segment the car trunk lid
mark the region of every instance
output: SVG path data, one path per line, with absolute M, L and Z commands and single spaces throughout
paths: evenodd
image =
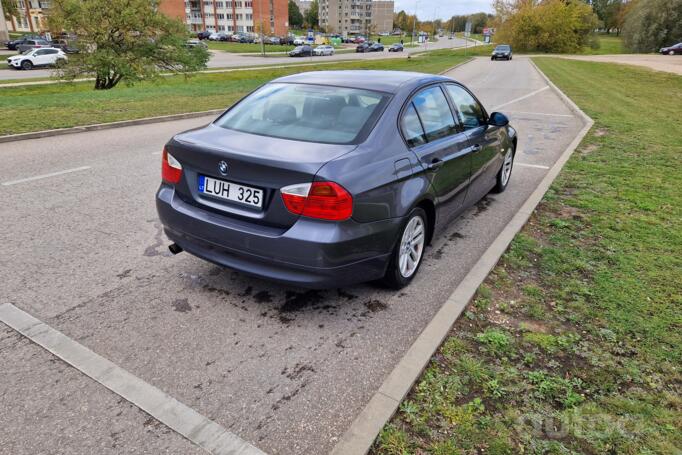
M 183 166 L 183 179 L 176 187 L 176 192 L 184 201 L 228 217 L 233 217 L 259 224 L 276 227 L 288 228 L 300 217 L 289 212 L 283 204 L 279 190 L 288 185 L 311 182 L 320 168 L 326 163 L 355 149 L 357 145 L 338 145 L 297 141 L 258 135 L 227 129 L 212 125 L 176 135 L 166 148 Z M 206 177 L 262 190 L 262 207 L 260 208 L 206 194 L 200 191 L 200 182 L 206 182 Z M 227 165 L 227 171 L 223 173 L 220 168 L 221 161 Z

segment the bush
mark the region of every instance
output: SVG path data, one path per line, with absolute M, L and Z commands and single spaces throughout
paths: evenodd
M 633 52 L 656 52 L 662 47 L 669 46 L 682 41 L 682 0 L 636 0 L 626 17 L 622 32 L 625 46 Z
M 598 19 L 589 5 L 579 0 L 546 0 L 538 3 L 525 1 L 519 1 L 512 3 L 506 3 L 502 0 L 495 4 L 497 15 L 497 25 L 496 41 L 511 44 L 516 50 L 552 53 L 567 53 L 578 52 L 585 46 L 590 44 L 592 35 L 598 24 Z

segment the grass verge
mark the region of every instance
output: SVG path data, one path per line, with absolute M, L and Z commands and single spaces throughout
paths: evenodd
M 345 69 L 403 70 L 437 73 L 466 60 L 458 51 L 442 50 L 423 54 L 417 58 L 387 59 L 274 69 L 247 70 L 225 73 L 197 74 L 189 78 L 179 76 L 165 77 L 153 82 L 146 82 L 130 87 L 122 86 L 106 91 L 94 91 L 90 82 L 0 88 L 0 135 L 14 134 L 18 133 L 171 114 L 225 108 L 258 86 L 274 78 L 303 71 Z
M 623 43 L 622 38 L 614 35 L 606 35 L 602 34 L 597 36 L 597 41 L 600 47 L 596 48 L 587 47 L 580 53 L 584 55 L 605 55 L 626 53 Z
M 682 132 L 674 123 L 682 101 L 682 77 L 614 64 L 543 58 L 534 59 L 544 72 L 596 122 L 527 224 L 480 289 L 390 423 L 386 425 L 375 443 L 374 454 L 432 453 L 437 454 L 576 454 L 679 454 L 682 447 L 682 209 Z

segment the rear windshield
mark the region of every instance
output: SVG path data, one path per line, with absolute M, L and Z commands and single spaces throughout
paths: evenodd
M 220 127 L 259 135 L 312 142 L 339 144 L 346 144 L 355 142 L 368 126 L 372 125 L 390 96 L 380 92 L 358 89 L 318 85 L 302 84 L 272 83 L 265 86 L 250 95 L 214 122 Z

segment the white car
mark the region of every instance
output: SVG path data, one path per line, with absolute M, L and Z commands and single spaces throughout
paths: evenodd
M 320 45 L 314 49 L 314 55 L 318 56 L 331 55 L 329 56 L 334 55 L 334 47 L 330 45 Z
M 216 32 L 212 32 L 209 36 L 208 39 L 212 41 L 219 41 L 220 39 L 220 34 Z
M 296 37 L 293 42 L 294 45 L 297 46 L 306 44 L 306 40 L 304 38 L 300 37 Z
M 54 48 L 39 48 L 28 51 L 24 54 L 14 56 L 7 58 L 8 66 L 18 69 L 30 70 L 34 67 L 45 66 L 56 66 L 62 63 L 66 63 L 68 59 L 67 55 L 60 49 Z

